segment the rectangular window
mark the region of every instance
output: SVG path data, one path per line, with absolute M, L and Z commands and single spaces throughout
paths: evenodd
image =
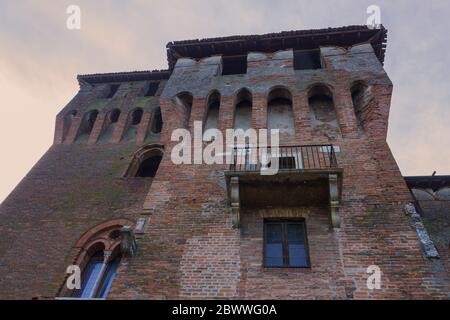
M 306 232 L 305 224 L 303 220 L 295 221 L 281 221 L 269 220 L 264 222 L 264 263 L 265 267 L 283 267 L 300 268 L 309 267 L 309 257 L 307 245 Z
M 144 97 L 155 96 L 159 86 L 159 82 L 151 82 L 149 85 L 147 90 Z
M 321 50 L 318 49 L 314 50 L 300 50 L 294 51 L 294 70 L 320 69 L 321 67 L 321 60 L 320 51 Z
M 222 75 L 247 74 L 247 55 L 241 55 L 239 56 L 223 56 L 222 59 Z
M 115 95 L 119 88 L 120 84 L 113 84 L 111 85 L 110 86 L 109 91 L 106 97 L 108 99 L 112 98 Z

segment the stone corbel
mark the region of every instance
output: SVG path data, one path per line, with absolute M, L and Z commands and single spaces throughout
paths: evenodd
M 239 178 L 237 177 L 231 177 L 230 182 L 230 199 L 232 218 L 232 224 L 233 228 L 238 228 L 240 223 L 240 208 L 239 187 Z
M 341 222 L 340 216 L 339 213 L 339 194 L 338 175 L 336 174 L 330 174 L 329 177 L 329 183 L 330 203 L 331 219 L 333 227 L 336 228 L 340 228 Z
M 128 256 L 133 257 L 136 253 L 137 248 L 137 244 L 134 232 L 130 226 L 123 226 L 120 231 L 122 236 L 121 245 L 121 250 L 122 254 Z

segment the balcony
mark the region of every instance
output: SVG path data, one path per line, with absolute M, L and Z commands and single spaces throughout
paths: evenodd
M 302 145 L 300 146 L 285 146 L 277 148 L 266 148 L 252 147 L 234 148 L 232 156 L 232 163 L 225 173 L 228 194 L 233 215 L 233 227 L 239 227 L 241 208 L 297 207 L 302 206 L 322 206 L 326 203 L 330 208 L 332 226 L 339 229 L 340 221 L 338 210 L 342 180 L 342 170 L 338 167 L 334 145 Z

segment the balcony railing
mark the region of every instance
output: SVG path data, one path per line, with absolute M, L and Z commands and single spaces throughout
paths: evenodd
M 278 169 L 282 171 L 309 169 L 328 169 L 337 168 L 337 164 L 335 152 L 333 145 L 300 145 L 298 146 L 284 146 L 276 148 L 268 147 L 240 147 L 234 148 L 232 156 L 233 160 L 230 166 L 230 171 L 235 172 L 248 172 L 259 171 L 263 168 L 267 167 L 272 168 L 278 164 Z

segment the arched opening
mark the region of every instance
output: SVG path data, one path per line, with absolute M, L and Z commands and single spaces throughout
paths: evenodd
M 313 128 L 320 129 L 324 129 L 324 133 L 325 132 L 334 128 L 337 129 L 339 128 L 332 94 L 329 88 L 323 85 L 316 85 L 310 89 L 308 94 L 309 100 L 310 118 Z
M 355 114 L 358 124 L 363 129 L 365 125 L 365 112 L 369 103 L 370 98 L 368 85 L 361 81 L 357 81 L 352 85 L 351 90 L 351 96 Z
M 72 297 L 79 298 L 106 298 L 110 290 L 113 281 L 116 275 L 118 266 L 119 266 L 121 259 L 121 255 L 119 251 L 119 247 L 117 247 L 112 254 L 101 248 L 88 252 L 88 257 L 86 257 L 86 265 L 83 270 L 81 280 L 82 280 L 80 289 L 75 291 Z
M 129 249 L 133 242 L 135 241 L 133 236 L 130 240 L 130 230 L 133 230 L 134 223 L 128 220 L 120 219 L 106 222 L 94 227 L 86 232 L 77 242 L 74 246 L 78 252 L 74 265 L 78 266 L 81 271 L 81 285 L 79 289 L 71 289 L 67 287 L 67 278 L 60 290 L 60 296 L 67 297 L 87 299 L 107 297 L 117 273 L 121 260 L 123 256 L 131 257 Z
M 135 126 L 136 125 L 140 124 L 141 120 L 142 120 L 143 110 L 140 108 L 133 110 L 131 117 L 132 119 L 131 125 Z
M 155 176 L 158 169 L 160 163 L 162 159 L 162 155 L 155 155 L 146 159 L 141 163 L 137 172 L 136 177 L 153 177 Z
M 251 128 L 252 110 L 252 95 L 250 91 L 244 88 L 237 94 L 235 111 L 234 122 L 234 129 L 241 129 L 246 130 Z
M 188 128 L 191 112 L 192 110 L 193 98 L 192 94 L 188 92 L 183 92 L 178 94 L 174 97 L 174 101 L 176 105 L 181 113 L 183 118 L 182 121 L 184 126 Z
M 105 121 L 104 128 L 98 140 L 100 142 L 108 142 L 111 138 L 114 132 L 121 113 L 122 112 L 118 109 L 113 109 L 108 113 Z
M 268 109 L 267 113 L 268 121 L 267 120 L 269 130 L 275 129 L 279 129 L 281 134 L 287 134 L 291 136 L 295 136 L 295 129 L 293 109 L 292 102 L 292 95 L 287 89 L 283 88 L 277 88 L 272 90 L 269 94 L 268 99 Z
M 209 95 L 207 105 L 206 119 L 205 122 L 204 130 L 213 129 L 217 129 L 218 127 L 219 114 L 220 104 L 221 97 L 219 92 L 218 91 L 214 91 Z
M 156 134 L 161 132 L 162 130 L 163 123 L 161 110 L 159 106 L 154 112 L 153 114 L 151 126 L 151 132 Z
M 138 128 L 140 123 L 141 123 L 143 114 L 143 109 L 141 108 L 135 108 L 131 113 L 128 120 L 127 129 L 124 135 L 124 140 L 127 141 L 131 141 L 135 140 Z
M 87 141 L 93 128 L 98 115 L 98 111 L 96 110 L 92 110 L 84 115 L 82 122 L 80 126 L 76 142 L 83 142 Z
M 154 146 L 147 146 L 141 149 L 135 154 L 130 166 L 127 171 L 126 176 L 129 177 L 134 177 L 153 178 L 156 174 L 163 157 L 163 148 L 160 146 Z
M 115 124 L 113 123 L 117 123 L 120 116 L 120 112 L 121 113 L 119 109 L 114 109 L 110 112 L 109 117 L 110 123 Z
M 63 141 L 66 139 L 67 135 L 69 132 L 73 122 L 73 120 L 77 114 L 77 111 L 75 110 L 71 110 L 73 111 L 69 111 L 64 117 L 63 124 L 63 135 L 62 139 Z

